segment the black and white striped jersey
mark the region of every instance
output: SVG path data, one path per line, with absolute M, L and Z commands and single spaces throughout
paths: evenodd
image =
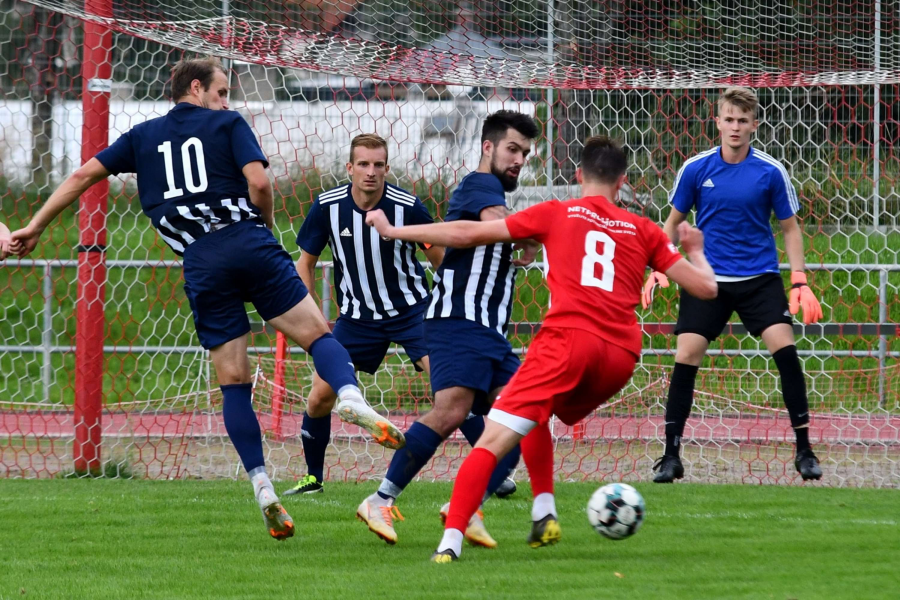
M 444 259 L 434 278 L 434 288 L 425 319 L 446 318 L 461 318 L 476 322 L 505 336 L 510 316 L 517 268 L 512 264 L 512 245 L 507 243 L 497 243 L 468 249 L 447 248 Z M 505 193 L 499 179 L 493 174 L 474 172 L 465 176 L 451 196 L 446 221 L 461 220 L 480 220 L 480 214 L 483 209 L 494 206 L 506 206 Z
M 331 246 L 334 263 L 334 285 L 341 314 L 349 318 L 367 320 L 379 320 L 396 316 L 426 300 L 428 296 L 428 286 L 424 270 L 416 257 L 416 245 L 398 240 L 385 240 L 371 227 L 365 224 L 366 213 L 357 206 L 351 195 L 351 184 L 346 184 L 320 194 L 315 200 L 298 233 L 297 242 L 302 251 L 319 256 L 327 244 Z M 386 183 L 383 197 L 374 208 L 383 210 L 388 219 L 396 226 L 433 223 L 433 218 L 420 200 L 399 187 Z

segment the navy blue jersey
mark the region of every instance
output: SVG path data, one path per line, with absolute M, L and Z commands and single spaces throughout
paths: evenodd
M 435 276 L 431 302 L 425 318 L 462 318 L 479 323 L 505 336 L 511 311 L 512 294 L 517 268 L 511 263 L 512 245 L 506 242 L 464 249 L 447 248 L 443 262 Z M 463 179 L 450 198 L 446 221 L 465 220 L 479 221 L 482 209 L 494 206 L 506 206 L 505 192 L 499 179 L 492 174 L 472 172 Z
M 327 244 L 331 246 L 334 263 L 334 284 L 341 313 L 353 319 L 376 320 L 395 316 L 427 299 L 428 293 L 424 269 L 415 257 L 416 245 L 398 240 L 385 240 L 371 227 L 365 224 L 366 211 L 360 210 L 351 196 L 351 184 L 346 184 L 320 194 L 315 200 L 298 233 L 297 243 L 303 252 L 319 256 Z M 383 196 L 374 208 L 383 210 L 388 219 L 396 226 L 433 223 L 433 218 L 421 201 L 401 188 L 386 183 Z
M 242 173 L 243 166 L 255 161 L 269 165 L 248 124 L 237 112 L 223 110 L 210 110 L 188 103 L 179 103 L 166 115 L 137 125 L 95 156 L 111 174 L 137 173 L 139 196 L 143 212 L 149 217 L 163 239 L 177 254 L 182 255 L 186 247 L 204 235 L 232 223 L 247 220 L 262 220 L 259 209 L 249 201 L 248 184 Z
M 778 258 L 775 241 L 770 222 L 772 211 L 780 221 L 793 216 L 799 209 L 798 197 L 786 170 L 780 162 L 764 152 L 751 148 L 748 157 L 738 164 L 727 164 L 721 157 L 720 148 L 716 147 L 686 161 L 679 172 L 670 196 L 670 202 L 679 212 L 688 213 L 696 207 L 696 226 L 704 232 L 706 256 L 718 278 L 742 278 L 769 273 L 779 273 Z

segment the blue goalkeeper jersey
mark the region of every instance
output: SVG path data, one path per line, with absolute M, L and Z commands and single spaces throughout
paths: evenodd
M 772 212 L 780 221 L 796 214 L 799 209 L 799 200 L 785 168 L 779 161 L 764 152 L 751 148 L 748 157 L 738 164 L 727 164 L 721 157 L 720 148 L 716 147 L 695 156 L 686 161 L 678 173 L 669 200 L 673 207 L 684 214 L 696 209 L 696 225 L 705 235 L 705 255 L 717 276 L 734 277 L 746 277 L 779 272 L 777 249 L 770 221 Z
M 341 315 L 354 319 L 374 321 L 397 316 L 428 299 L 428 285 L 423 267 L 416 258 L 416 245 L 398 240 L 384 240 L 375 229 L 365 224 L 365 212 L 357 206 L 351 195 L 351 184 L 345 184 L 321 194 L 316 198 L 298 233 L 297 242 L 302 251 L 319 256 L 327 244 L 331 246 L 335 268 L 333 277 Z M 392 224 L 397 226 L 433 223 L 433 218 L 420 200 L 399 187 L 386 183 L 382 197 L 373 209 L 381 209 Z
M 150 219 L 164 241 L 179 255 L 183 255 L 186 247 L 206 234 L 232 223 L 249 220 L 262 221 L 259 209 L 249 201 L 248 183 L 242 172 L 243 167 L 256 160 L 268 167 L 268 162 L 248 124 L 237 112 L 225 110 L 211 110 L 188 103 L 179 103 L 165 115 L 137 125 L 95 156 L 111 174 L 136 173 L 142 210 Z
M 510 316 L 516 268 L 512 263 L 512 245 L 508 243 L 497 243 L 465 249 L 447 248 L 444 259 L 434 278 L 434 287 L 426 319 L 460 318 L 479 323 L 505 337 Z M 473 172 L 464 177 L 450 198 L 446 221 L 465 220 L 479 221 L 481 210 L 494 206 L 506 206 L 505 192 L 499 179 L 492 174 Z

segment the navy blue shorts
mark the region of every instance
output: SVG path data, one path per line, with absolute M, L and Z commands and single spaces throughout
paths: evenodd
M 210 349 L 242 336 L 251 330 L 244 303 L 252 303 L 262 319 L 267 321 L 285 313 L 305 298 L 308 292 L 297 272 L 291 257 L 265 226 L 256 221 L 243 221 L 208 234 L 189 245 L 184 252 L 183 270 L 185 291 L 191 307 L 197 333 L 202 347 Z
M 433 392 L 457 386 L 469 388 L 476 391 L 472 413 L 484 415 L 489 409 L 486 400 L 490 392 L 507 384 L 520 366 L 520 360 L 514 353 L 508 340 L 496 331 L 475 322 L 458 318 L 425 319 L 425 337 L 429 356 L 431 372 L 430 379 Z
M 374 374 L 384 359 L 391 343 L 402 345 L 417 371 L 423 370 L 415 364 L 429 354 L 424 339 L 424 312 L 428 301 L 424 301 L 398 316 L 379 320 L 362 320 L 349 318 L 343 315 L 339 317 L 334 327 L 333 334 L 337 340 L 348 352 L 356 368 L 367 373 Z

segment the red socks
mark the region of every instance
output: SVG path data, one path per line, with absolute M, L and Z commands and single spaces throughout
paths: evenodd
M 471 517 L 478 509 L 482 501 L 493 471 L 497 463 L 497 457 L 491 452 L 483 448 L 475 448 L 464 461 L 458 473 L 453 489 L 448 517 L 445 525 L 445 529 L 456 529 L 464 533 Z
M 537 497 L 541 493 L 553 494 L 554 488 L 553 470 L 554 456 L 554 450 L 549 425 L 545 423 L 534 428 L 520 443 L 523 458 L 528 471 L 533 491 L 533 496 Z

